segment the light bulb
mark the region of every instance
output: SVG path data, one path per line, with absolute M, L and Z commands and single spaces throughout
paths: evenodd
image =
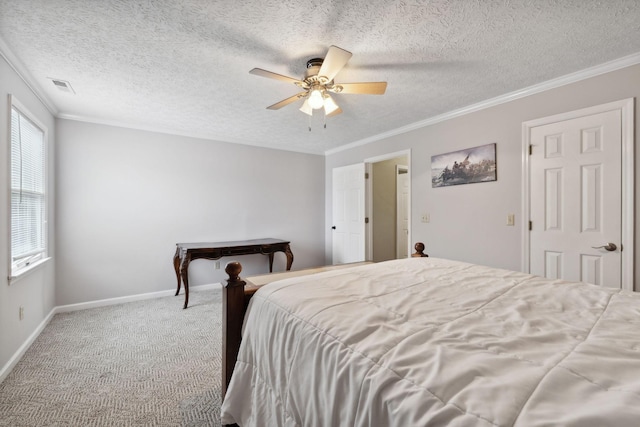
M 315 90 L 312 90 L 308 98 L 308 102 L 310 107 L 313 109 L 318 109 L 323 107 L 324 103 L 324 101 L 321 90 L 317 89 L 313 89 Z

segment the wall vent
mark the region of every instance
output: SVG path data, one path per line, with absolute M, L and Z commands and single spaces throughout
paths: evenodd
M 69 93 L 75 94 L 75 92 L 68 81 L 66 81 L 58 79 L 50 78 L 55 87 L 64 92 Z

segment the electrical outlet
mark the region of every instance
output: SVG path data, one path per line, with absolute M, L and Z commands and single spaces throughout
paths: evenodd
M 24 308 L 25 307 L 21 306 L 19 308 L 19 320 L 23 320 L 24 318 Z
M 508 214 L 507 219 L 506 225 L 509 226 L 514 226 L 515 224 L 515 215 L 513 214 Z
M 220 261 L 216 261 L 215 264 L 215 269 L 220 269 Z
M 430 221 L 430 214 L 428 213 L 424 213 L 422 216 L 421 221 L 424 223 L 429 223 Z

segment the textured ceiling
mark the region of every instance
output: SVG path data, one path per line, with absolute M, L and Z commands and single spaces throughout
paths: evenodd
M 432 117 L 567 74 L 640 52 L 640 0 L 395 0 L 322 1 L 312 0 L 0 0 L 0 41 L 5 53 L 54 107 L 59 116 L 289 150 L 320 153 L 398 129 Z M 298 110 L 302 100 L 274 112 L 265 108 L 300 91 L 293 85 L 248 74 L 255 67 L 302 79 L 307 59 L 323 56 L 331 44 L 353 52 L 353 57 L 337 76 L 335 82 L 388 81 L 387 93 L 383 96 L 338 94 L 334 97 L 345 113 L 328 119 L 324 130 L 321 114 L 310 119 Z M 48 78 L 69 80 L 76 94 L 59 91 Z

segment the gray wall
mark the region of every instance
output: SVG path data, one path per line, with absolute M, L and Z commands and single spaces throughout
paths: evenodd
M 6 62 L 0 58 L 0 117 L 8 117 L 6 95 L 12 93 L 49 128 L 50 169 L 49 194 L 53 198 L 50 213 L 49 236 L 53 260 L 12 285 L 0 285 L 0 365 L 4 367 L 55 306 L 171 289 L 176 285 L 171 263 L 176 241 L 228 240 L 267 237 L 291 239 L 295 257 L 294 270 L 331 261 L 331 170 L 335 167 L 361 162 L 366 159 L 407 149 L 411 150 L 412 204 L 412 241 L 424 241 L 430 255 L 519 270 L 521 255 L 521 176 L 522 170 L 521 123 L 528 120 L 631 97 L 640 97 L 640 65 L 626 68 L 327 156 L 327 158 L 65 120 L 56 120 Z M 430 182 L 430 159 L 432 155 L 493 142 L 497 142 L 498 182 L 432 189 Z M 195 261 L 190 269 L 192 286 L 224 280 L 223 270 L 214 270 L 212 261 Z M 8 217 L 0 215 L 0 277 L 8 277 Z M 8 161 L 0 161 L 0 212 L 8 213 Z M 267 262 L 263 256 L 241 257 L 246 274 L 267 270 Z M 505 226 L 508 213 L 516 214 L 516 227 Z M 7 120 L 0 120 L 0 135 L 8 135 Z M 432 220 L 428 224 L 419 222 L 421 214 L 429 212 Z M 1 153 L 8 153 L 7 138 L 0 139 Z M 284 269 L 284 256 L 278 256 L 275 269 Z M 25 319 L 18 320 L 18 307 L 25 306 Z M 636 198 L 640 191 L 640 177 L 636 174 Z M 638 127 L 640 111 L 636 104 L 635 123 Z M 636 250 L 636 269 L 640 266 L 640 251 Z M 640 149 L 636 149 L 636 164 L 640 164 Z M 636 234 L 640 233 L 640 225 L 636 216 Z
M 9 153 L 10 141 L 8 137 L 9 131 L 9 111 L 8 96 L 12 93 L 47 129 L 49 134 L 48 143 L 49 174 L 48 179 L 48 195 L 50 204 L 48 234 L 50 249 L 49 255 L 55 258 L 55 202 L 53 166 L 56 143 L 55 138 L 55 123 L 52 115 L 1 55 L 0 57 L 0 212 L 0 372 L 27 339 L 34 332 L 55 306 L 54 296 L 55 288 L 54 282 L 55 262 L 52 260 L 36 268 L 25 276 L 8 286 L 7 278 L 10 273 L 9 253 L 10 249 L 9 216 Z M 19 321 L 19 309 L 24 306 L 24 319 Z
M 521 221 L 522 217 L 521 199 L 522 187 L 522 122 L 613 101 L 640 96 L 640 64 L 584 80 L 445 121 L 327 156 L 326 163 L 326 207 L 327 219 L 331 214 L 331 170 L 335 167 L 361 162 L 368 158 L 407 149 L 411 150 L 412 231 L 411 242 L 423 241 L 430 255 L 516 270 L 521 269 L 522 239 Z M 431 188 L 430 160 L 433 155 L 496 142 L 498 177 L 496 182 L 456 186 L 441 188 Z M 640 149 L 637 145 L 640 110 L 636 102 L 635 116 L 636 166 L 640 165 Z M 326 240 L 326 259 L 330 261 L 331 235 L 327 225 L 325 232 Z M 516 226 L 505 226 L 508 213 L 516 214 Z M 420 218 L 423 213 L 430 213 L 430 223 L 421 223 Z M 640 268 L 640 250 L 635 249 L 636 269 Z M 640 174 L 636 174 L 636 198 L 640 191 Z M 636 215 L 635 224 L 636 238 L 640 230 L 640 223 Z M 639 289 L 636 273 L 635 289 Z
M 173 289 L 176 285 L 172 262 L 176 242 L 226 241 L 270 237 L 291 240 L 295 269 L 320 265 L 324 262 L 324 236 L 321 228 L 324 221 L 324 157 L 156 133 L 67 120 L 58 120 L 57 127 L 57 270 L 56 303 L 60 305 Z M 214 270 L 214 261 L 196 260 L 190 265 L 189 274 L 191 286 L 222 281 L 225 277 L 223 257 L 220 270 Z M 267 256 L 256 255 L 237 257 L 244 267 L 243 275 L 268 271 Z M 285 270 L 285 254 L 277 253 L 273 270 Z

